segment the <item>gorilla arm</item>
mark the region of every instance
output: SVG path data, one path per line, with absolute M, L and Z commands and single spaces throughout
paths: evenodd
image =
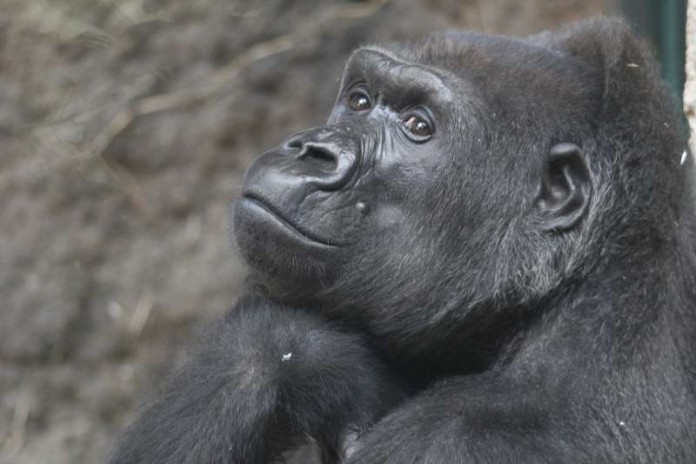
M 125 434 L 110 460 L 112 464 L 227 462 L 251 464 L 268 462 L 285 451 L 300 445 L 308 437 L 315 438 L 330 461 L 335 461 L 341 453 L 341 441 L 347 432 L 361 433 L 399 399 L 400 390 L 358 336 L 344 332 L 313 315 L 300 310 L 274 305 L 265 301 L 249 299 L 241 302 L 216 325 L 197 354 L 175 375 L 161 398 L 147 409 Z
M 555 396 L 542 394 L 538 387 L 509 381 L 492 374 L 484 374 L 476 377 L 454 377 L 433 385 L 389 414 L 361 439 L 360 448 L 346 461 L 351 464 L 473 463 L 477 464 L 585 462 L 583 452 L 566 441 L 564 428 L 558 427 L 550 413 L 558 405 L 549 405 Z

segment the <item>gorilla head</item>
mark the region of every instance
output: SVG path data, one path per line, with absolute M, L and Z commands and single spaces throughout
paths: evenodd
M 669 212 L 670 185 L 664 179 L 685 174 L 674 173 L 682 149 L 676 119 L 651 123 L 645 112 L 672 115 L 671 102 L 656 85 L 655 71 L 623 24 L 601 21 L 559 34 L 543 34 L 525 41 L 466 32 L 437 34 L 420 42 L 359 49 L 348 60 L 336 103 L 326 125 L 292 136 L 278 148 L 261 156 L 248 171 L 241 199 L 235 209 L 235 238 L 256 279 L 271 297 L 314 304 L 327 313 L 356 321 L 385 346 L 412 353 L 444 351 L 468 342 L 479 351 L 489 343 L 498 343 L 536 315 L 543 302 L 584 283 L 589 272 L 600 277 L 603 267 L 627 265 L 636 255 L 636 246 L 650 243 L 663 218 L 654 217 L 656 211 Z

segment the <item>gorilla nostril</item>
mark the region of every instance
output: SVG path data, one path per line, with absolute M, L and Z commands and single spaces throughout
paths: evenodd
M 303 143 L 301 138 L 292 138 L 284 143 L 284 150 L 290 152 L 300 151 L 303 147 Z
M 308 144 L 303 147 L 302 151 L 298 157 L 307 161 L 315 163 L 319 167 L 328 170 L 335 170 L 338 165 L 338 156 L 324 147 Z

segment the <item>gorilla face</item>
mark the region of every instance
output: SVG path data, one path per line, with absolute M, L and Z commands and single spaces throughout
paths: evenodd
M 476 307 L 513 306 L 536 289 L 547 292 L 559 269 L 567 268 L 563 249 L 588 209 L 591 185 L 581 138 L 590 125 L 587 90 L 573 66 L 553 52 L 509 39 L 463 34 L 457 50 L 442 45 L 446 35 L 403 49 L 365 48 L 354 53 L 346 66 L 338 98 L 326 126 L 294 135 L 276 149 L 261 156 L 247 171 L 242 197 L 236 205 L 234 219 L 235 240 L 254 275 L 270 293 L 286 301 L 293 298 L 331 306 L 333 311 L 355 314 L 379 332 L 426 333 L 433 324 L 447 324 L 448 316 L 461 317 Z M 549 69 L 537 70 L 540 54 Z M 548 88 L 542 107 L 537 95 Z M 513 87 L 516 80 L 527 80 L 519 90 Z M 520 64 L 511 71 L 510 61 Z
M 340 275 L 343 265 L 365 258 L 365 253 L 374 252 L 377 239 L 389 238 L 392 243 L 403 243 L 408 235 L 418 232 L 419 236 L 436 232 L 425 227 L 420 207 L 439 174 L 448 167 L 449 149 L 459 144 L 460 134 L 449 132 L 445 129 L 455 115 L 452 110 L 456 101 L 452 86 L 459 85 L 431 68 L 403 62 L 374 50 L 362 50 L 355 53 L 347 66 L 338 100 L 326 126 L 299 133 L 289 138 L 278 148 L 262 155 L 249 169 L 246 175 L 242 198 L 235 207 L 235 237 L 246 259 L 256 269 L 282 279 L 304 281 L 322 278 L 326 282 Z

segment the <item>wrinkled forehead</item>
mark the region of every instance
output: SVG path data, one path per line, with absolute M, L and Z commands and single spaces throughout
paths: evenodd
M 352 54 L 347 63 L 343 75 L 342 84 L 343 88 L 353 85 L 359 82 L 365 82 L 381 91 L 394 91 L 402 94 L 415 93 L 427 95 L 430 101 L 444 105 L 451 103 L 461 91 L 461 81 L 445 70 L 431 66 L 409 61 L 387 50 L 375 47 L 360 48 Z

